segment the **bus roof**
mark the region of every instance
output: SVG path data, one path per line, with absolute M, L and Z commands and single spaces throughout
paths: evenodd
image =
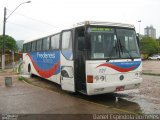
M 103 26 L 110 26 L 113 27 L 111 26 L 115 27 L 117 26 L 118 27 L 131 28 L 135 28 L 134 25 L 130 24 L 123 23 L 109 22 L 95 21 L 83 21 L 85 22 L 80 22 L 76 24 L 75 24 L 71 27 L 67 28 L 69 29 L 76 28 L 82 26 L 90 25 Z M 53 35 L 62 31 L 62 29 L 57 29 L 59 30 L 55 30 L 58 32 L 54 32 L 50 33 L 52 32 L 45 34 L 44 34 L 40 36 L 39 34 L 39 37 L 34 37 L 34 39 L 26 40 L 25 39 L 24 44 L 32 41 L 47 37 L 48 36 Z
M 87 25 L 92 25 L 105 26 L 114 26 L 117 27 L 115 26 L 120 27 L 133 28 L 135 28 L 134 25 L 130 24 L 122 23 L 110 22 L 96 21 L 86 21 L 78 23 L 75 25 L 75 27 Z

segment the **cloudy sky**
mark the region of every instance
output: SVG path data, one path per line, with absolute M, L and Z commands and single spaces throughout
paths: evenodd
M 31 0 L 31 3 L 27 3 L 22 5 L 11 15 L 7 21 L 6 26 L 6 34 L 7 34 L 13 37 L 17 40 L 24 40 L 32 38 L 35 36 L 38 36 L 44 33 L 50 33 L 56 31 L 59 29 L 65 28 L 74 24 L 78 22 L 89 20 L 96 21 L 101 21 L 120 22 L 133 24 L 135 27 L 138 34 L 139 30 L 139 25 L 138 21 L 141 20 L 140 27 L 140 33 L 144 35 L 144 28 L 147 26 L 153 25 L 154 28 L 156 28 L 157 37 L 160 37 L 160 17 L 159 13 L 160 9 L 159 4 L 160 6 L 160 0 Z M 20 4 L 28 0 L 0 0 L 0 34 L 2 34 L 3 26 L 3 21 L 4 7 L 8 8 L 7 9 L 7 16 Z

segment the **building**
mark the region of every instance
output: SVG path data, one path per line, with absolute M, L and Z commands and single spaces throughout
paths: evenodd
M 148 25 L 145 29 L 144 27 L 144 35 L 151 37 L 155 39 L 156 39 L 156 30 L 151 24 L 149 27 Z

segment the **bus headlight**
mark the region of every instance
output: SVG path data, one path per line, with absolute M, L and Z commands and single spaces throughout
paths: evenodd
M 94 82 L 105 82 L 106 80 L 105 76 L 103 75 L 96 75 L 98 76 L 94 76 Z
M 142 77 L 142 72 L 136 72 L 135 75 L 136 78 L 138 78 Z
M 100 80 L 103 81 L 105 81 L 105 76 L 100 76 Z

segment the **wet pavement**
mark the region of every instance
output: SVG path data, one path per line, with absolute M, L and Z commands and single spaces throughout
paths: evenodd
M 18 75 L 11 71 L 10 69 L 5 72 L 0 72 L 0 113 L 33 114 L 91 114 L 106 113 L 104 114 L 112 113 L 116 113 L 139 114 L 160 114 L 160 76 L 143 75 L 143 81 L 139 89 L 107 94 L 90 96 L 86 96 L 81 94 L 74 94 L 61 90 L 60 86 L 54 83 L 41 78 L 35 76 L 28 79 L 31 84 L 28 84 L 18 80 Z M 156 63 L 160 63 L 160 61 L 144 61 L 143 64 L 143 72 L 145 71 L 149 72 L 149 69 L 153 73 L 159 74 L 160 69 Z M 6 87 L 4 83 L 4 76 L 11 76 L 13 80 L 13 85 L 10 87 Z M 153 65 L 157 65 L 155 68 Z M 153 67 L 147 67 L 151 65 Z
M 101 105 L 86 101 L 87 100 L 80 99 L 72 95 L 64 94 L 58 92 L 52 91 L 42 88 L 27 84 L 27 83 L 20 81 L 16 80 L 18 76 L 10 71 L 10 72 L 0 73 L 1 74 L 0 79 L 0 113 L 3 114 L 79 114 L 108 113 L 123 113 L 122 111 L 118 111 L 113 109 L 106 106 L 101 106 Z M 4 77 L 7 76 L 7 73 L 9 74 L 8 76 L 12 76 L 13 85 L 9 87 L 6 87 L 4 81 Z
M 143 75 L 143 81 L 139 89 L 137 89 L 125 91 L 114 93 L 104 94 L 100 95 L 88 96 L 80 94 L 72 94 L 68 93 L 65 91 L 61 90 L 60 86 L 54 83 L 38 77 L 34 76 L 30 79 L 31 84 L 48 90 L 60 93 L 65 95 L 74 97 L 82 99 L 86 101 L 92 102 L 97 104 L 105 106 L 113 109 L 119 111 L 126 113 L 133 114 L 160 114 L 160 97 L 159 99 L 160 91 L 160 77 L 158 76 L 153 76 Z
M 42 87 L 46 89 L 67 95 L 79 98 L 96 103 L 96 104 L 100 104 L 114 109 L 118 109 L 120 111 L 125 111 L 129 113 L 142 114 L 160 114 L 160 97 L 159 99 L 160 93 L 160 76 L 143 75 L 143 81 L 139 89 L 124 91 L 116 93 L 104 94 L 103 95 L 87 96 L 80 94 L 69 94 L 66 92 L 61 90 L 60 86 L 56 84 L 51 82 L 35 76 L 32 78 L 31 79 L 32 84 L 38 86 Z M 143 72 L 159 74 L 160 72 L 160 61 L 143 61 Z
M 150 76 L 144 75 L 143 77 L 144 81 L 142 83 L 140 88 L 136 90 L 132 90 L 120 92 L 119 95 L 122 97 L 119 97 L 128 101 L 135 102 L 137 105 L 137 109 L 139 105 L 139 113 L 150 114 L 160 114 L 160 97 L 159 99 L 160 93 L 160 77 L 156 76 Z M 133 107 L 132 110 L 134 110 Z M 136 108 L 135 106 L 134 108 Z
M 143 61 L 143 65 L 142 63 L 143 67 L 142 65 L 143 69 L 143 73 L 149 73 L 160 74 L 160 60 L 147 60 Z

